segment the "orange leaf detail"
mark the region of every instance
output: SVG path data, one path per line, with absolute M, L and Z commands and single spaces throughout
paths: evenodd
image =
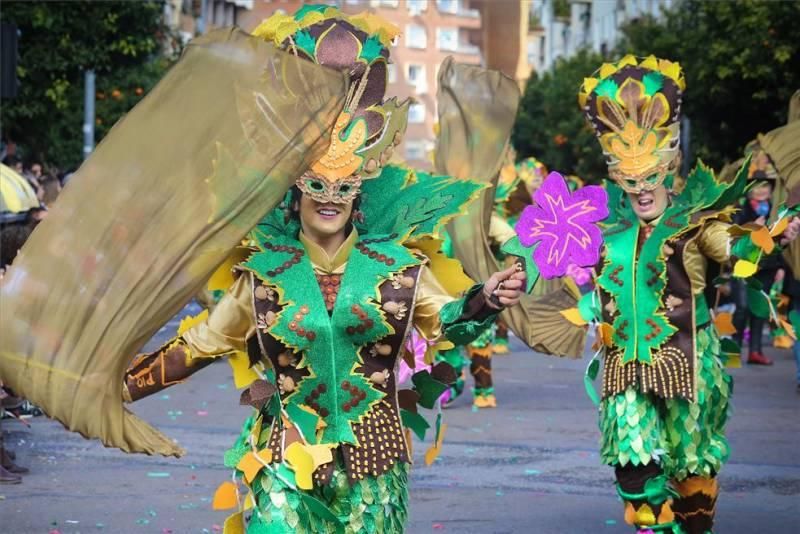
M 761 226 L 759 229 L 750 234 L 751 239 L 754 244 L 760 248 L 761 248 L 764 253 L 769 254 L 774 250 L 775 246 L 774 242 L 769 230 L 766 226 Z
M 727 312 L 723 312 L 716 315 L 714 322 L 717 331 L 720 336 L 732 335 L 736 333 L 736 329 L 732 322 L 732 314 Z
M 226 481 L 219 486 L 215 492 L 212 503 L 213 510 L 221 510 L 230 509 L 238 506 L 238 491 L 236 485 L 230 481 Z

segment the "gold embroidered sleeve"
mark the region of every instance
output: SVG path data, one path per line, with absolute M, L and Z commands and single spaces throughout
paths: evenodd
M 451 297 L 424 265 L 421 271 L 414 317 L 414 325 L 423 337 L 430 342 L 445 338 L 457 345 L 467 344 L 476 338 L 491 325 L 499 311 L 489 306 L 483 291 L 483 284 L 478 284 L 469 289 L 461 299 Z
M 729 233 L 730 224 L 719 221 L 712 221 L 703 228 L 697 240 L 699 249 L 702 254 L 713 261 L 720 263 L 725 263 L 730 259 L 731 249 L 731 237 Z
M 441 337 L 441 329 L 440 310 L 446 304 L 454 300 L 446 291 L 427 267 L 423 266 L 420 273 L 413 316 L 414 325 L 422 336 L 429 341 L 434 341 Z
M 122 397 L 128 402 L 132 402 L 184 381 L 194 373 L 212 362 L 214 358 L 229 354 L 235 351 L 244 351 L 247 339 L 254 333 L 254 320 L 250 302 L 252 291 L 251 277 L 246 275 L 239 278 L 221 300 L 207 320 L 193 327 L 179 337 L 173 338 L 156 351 L 138 355 L 126 371 Z
M 255 320 L 252 302 L 252 279 L 249 273 L 245 273 L 238 278 L 214 309 L 207 320 L 188 330 L 182 337 L 190 351 L 192 358 L 212 358 L 238 351 L 246 351 L 246 340 L 255 333 Z

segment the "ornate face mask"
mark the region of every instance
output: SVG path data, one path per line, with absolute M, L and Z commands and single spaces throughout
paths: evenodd
M 604 64 L 593 77 L 585 79 L 579 99 L 588 120 L 595 129 L 606 157 L 610 178 L 628 193 L 651 191 L 663 183 L 669 175 L 676 171 L 680 160 L 680 106 L 685 85 L 682 73 L 678 64 L 651 56 L 640 63 L 634 56 L 627 56 L 615 64 Z
M 297 180 L 296 184 L 301 191 L 317 202 L 324 203 L 346 204 L 353 201 L 358 195 L 360 191 L 361 179 L 359 176 L 355 175 L 335 181 L 331 181 L 321 175 L 316 174 L 312 171 L 307 171 Z
M 616 168 L 609 168 L 609 176 L 613 180 L 627 193 L 637 194 L 646 191 L 651 191 L 663 184 L 668 176 L 673 173 L 671 161 L 653 168 L 645 171 L 646 176 L 640 175 L 627 175 Z

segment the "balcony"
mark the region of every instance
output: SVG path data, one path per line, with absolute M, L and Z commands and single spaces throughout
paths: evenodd
M 443 15 L 453 15 L 462 17 L 478 19 L 480 18 L 480 14 L 479 10 L 469 8 L 465 6 L 465 2 L 462 0 L 437 0 L 436 3 L 437 10 Z

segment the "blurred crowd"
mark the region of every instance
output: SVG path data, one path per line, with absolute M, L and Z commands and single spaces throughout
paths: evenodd
M 54 168 L 47 173 L 41 163 L 33 161 L 26 165 L 19 157 L 5 155 L 2 162 L 2 200 L 0 214 L 0 280 L 4 277 L 6 269 L 11 265 L 22 247 L 36 227 L 48 215 L 48 209 L 57 199 L 68 176 L 61 175 Z M 4 387 L 0 379 L 0 427 L 3 419 L 13 418 L 23 422 L 26 418 L 42 414 L 38 409 L 9 389 Z M 6 448 L 2 430 L 0 429 L 0 484 L 17 484 L 22 482 L 21 476 L 29 471 L 26 467 L 16 464 L 16 453 Z

